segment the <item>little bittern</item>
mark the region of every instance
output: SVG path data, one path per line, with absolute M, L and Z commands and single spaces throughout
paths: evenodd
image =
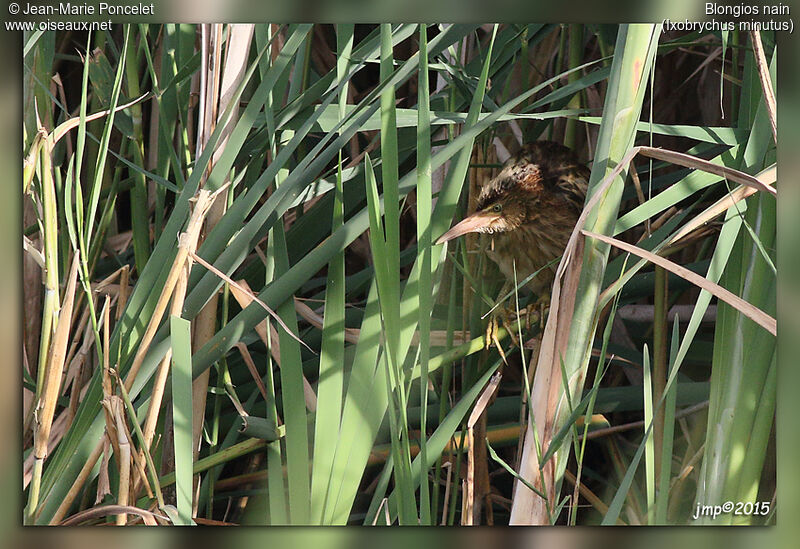
M 521 281 L 544 267 L 562 254 L 583 207 L 590 172 L 567 147 L 546 140 L 526 145 L 503 165 L 499 174 L 481 188 L 475 212 L 458 223 L 438 239 L 437 245 L 467 233 L 475 232 L 490 235 L 486 253 L 499 267 L 507 281 L 500 295 L 504 296 L 513 286 L 514 279 Z M 549 297 L 546 293 L 551 286 L 557 264 L 540 272 L 526 284 L 539 299 Z

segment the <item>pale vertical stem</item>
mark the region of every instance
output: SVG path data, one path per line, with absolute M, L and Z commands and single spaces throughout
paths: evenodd
M 105 302 L 103 312 L 103 372 L 102 383 L 104 395 L 110 395 L 112 387 L 109 370 L 110 366 L 109 354 L 110 346 L 109 342 L 110 334 L 110 297 L 107 296 Z
M 203 67 L 203 86 L 200 94 L 204 99 L 202 111 L 203 115 L 203 124 L 199 129 L 197 148 L 197 156 L 200 155 L 215 127 L 219 100 L 219 80 L 222 62 L 221 56 L 223 24 L 210 25 L 210 36 L 204 36 L 204 44 L 206 54 L 211 50 L 210 56 Z M 198 457 L 202 429 L 210 369 L 207 369 L 193 381 L 192 388 L 193 415 L 192 420 L 192 446 L 194 459 Z M 192 342 L 196 351 L 214 332 L 216 325 L 217 294 L 216 293 L 194 319 Z M 205 185 L 218 157 L 216 152 L 209 163 L 201 185 Z M 219 207 L 212 203 L 209 214 L 219 218 Z M 213 226 L 203 228 L 203 235 L 208 233 Z M 220 141 L 220 149 L 227 140 L 223 137 Z M 224 196 L 219 201 L 224 204 Z
M 246 71 L 249 51 L 255 25 L 229 25 L 229 36 L 223 73 L 221 69 L 222 25 L 215 25 L 213 84 L 206 90 L 207 102 L 205 106 L 206 125 L 200 147 L 205 147 L 205 139 L 211 135 L 221 113 L 225 112 L 233 94 L 239 85 Z M 196 461 L 199 452 L 209 379 L 211 369 L 206 369 L 193 381 L 192 388 L 193 415 L 192 422 L 192 442 L 193 456 Z M 218 294 L 215 294 L 198 314 L 194 321 L 194 332 L 192 340 L 195 352 L 215 335 L 218 303 Z M 208 234 L 223 216 L 226 208 L 227 198 L 225 194 L 221 194 L 211 206 L 206 219 L 202 235 Z M 208 168 L 208 175 L 224 150 L 239 108 L 234 106 L 228 126 L 224 130 Z
M 116 423 L 117 438 L 120 451 L 119 460 L 119 474 L 118 505 L 127 506 L 129 502 L 130 475 L 131 461 L 131 446 L 126 435 L 125 415 L 122 407 L 122 403 L 120 397 L 114 397 L 112 404 L 112 408 Z M 116 524 L 123 527 L 127 522 L 127 513 L 121 513 L 117 515 Z
M 773 135 L 774 140 L 777 145 L 776 99 L 774 91 L 770 77 L 768 64 L 766 59 L 759 30 L 755 30 L 751 32 L 751 38 L 757 63 L 758 73 L 762 88 Z
M 188 277 L 191 266 L 191 256 L 197 248 L 200 231 L 204 219 L 215 196 L 205 190 L 201 190 L 197 196 L 194 208 L 185 232 L 180 235 L 178 252 L 168 275 L 166 283 L 147 328 L 125 384 L 127 391 L 131 387 L 136 374 L 144 358 L 170 298 L 171 302 L 170 313 L 179 316 L 182 312 L 185 296 L 187 291 Z M 139 454 L 140 458 L 144 458 L 144 453 L 149 451 L 156 427 L 172 355 L 172 350 L 168 349 L 158 368 L 155 379 L 144 427 L 143 438 L 145 443 Z M 136 493 L 145 479 L 138 478 L 133 492 Z
M 501 374 L 497 371 L 492 377 L 478 398 L 467 422 L 468 467 L 466 480 L 464 484 L 464 506 L 462 514 L 462 525 L 473 525 L 479 512 L 479 507 L 476 513 L 475 498 L 476 447 L 476 438 L 481 442 L 477 443 L 484 447 L 485 429 L 479 429 L 480 436 L 475 437 L 475 427 L 480 421 L 499 385 Z
M 135 356 L 124 383 L 126 391 L 130 391 L 136 376 L 143 362 L 150 345 L 161 322 L 162 317 L 188 259 L 190 251 L 196 248 L 199 232 L 211 201 L 216 197 L 207 191 L 201 190 L 197 196 L 194 210 L 187 226 L 187 231 L 180 235 L 178 250 L 162 290 Z
M 473 427 L 468 427 L 467 432 L 467 443 L 468 447 L 467 458 L 468 458 L 466 478 L 463 483 L 463 499 L 461 525 L 469 526 L 474 524 L 473 516 L 474 510 L 474 493 L 475 459 L 474 448 L 475 440 Z
M 60 523 L 64 517 L 80 491 L 84 485 L 103 451 L 104 446 L 105 434 L 85 461 L 78 475 L 49 522 L 50 525 L 56 525 Z M 104 348 L 103 352 L 104 362 L 103 384 L 104 390 L 104 395 L 108 396 L 110 393 L 111 383 L 108 374 L 108 362 L 109 350 L 108 339 L 110 329 L 108 319 L 108 313 L 110 306 L 107 297 L 106 307 L 104 313 L 105 317 L 104 322 Z
M 49 348 L 52 335 L 57 318 L 59 277 L 58 272 L 57 217 L 57 208 L 55 192 L 55 186 L 53 180 L 50 153 L 52 146 L 50 139 L 47 139 L 40 155 L 40 174 L 43 220 L 42 225 L 45 266 L 44 280 L 45 286 L 43 312 L 37 374 L 37 390 L 36 397 L 39 398 L 43 389 Z
M 570 414 L 567 398 L 568 390 L 573 403 L 579 400 L 588 365 L 595 326 L 595 311 L 608 255 L 608 247 L 594 241 L 584 242 L 582 237 L 571 239 L 558 270 L 551 298 L 551 307 L 542 341 L 531 398 L 531 418 L 526 429 L 520 475 L 546 494 L 545 500 L 517 480 L 510 518 L 510 524 L 549 524 L 553 520 L 564 472 L 570 452 L 571 436 L 567 436 L 553 457 L 545 463 L 540 463 L 540 458 Z M 598 233 L 610 233 L 616 220 L 624 177 L 614 178 L 612 186 L 598 187 L 604 176 L 627 167 L 626 155 L 632 148 L 644 94 L 646 80 L 655 55 L 661 25 L 622 25 L 619 31 L 603 115 L 587 201 L 598 204 L 585 219 L 586 227 Z M 562 366 L 565 370 L 568 387 L 562 383 Z
M 70 332 L 75 291 L 79 264 L 78 257 L 74 256 L 72 263 L 63 302 L 51 348 L 47 358 L 47 370 L 45 374 L 43 389 L 36 405 L 37 415 L 37 426 L 34 436 L 34 443 L 33 454 L 35 458 L 33 474 L 29 490 L 29 498 L 25 516 L 26 521 L 34 521 L 38 502 L 44 462 L 48 454 L 48 444 L 61 384 L 62 374 Z

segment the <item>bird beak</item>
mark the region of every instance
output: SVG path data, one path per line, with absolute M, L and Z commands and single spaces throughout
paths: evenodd
M 482 211 L 475 213 L 459 222 L 437 240 L 436 243 L 438 245 L 468 233 L 478 232 L 487 227 L 498 217 Z

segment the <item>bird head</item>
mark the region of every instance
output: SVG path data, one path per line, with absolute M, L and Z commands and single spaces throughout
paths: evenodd
M 524 224 L 527 217 L 528 204 L 535 199 L 541 178 L 538 165 L 524 162 L 516 162 L 512 159 L 493 180 L 484 186 L 478 198 L 476 211 L 455 225 L 437 240 L 436 244 L 441 244 L 467 233 L 483 233 L 492 234 L 512 231 Z

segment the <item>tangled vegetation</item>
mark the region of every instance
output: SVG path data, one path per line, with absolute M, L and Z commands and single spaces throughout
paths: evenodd
M 31 33 L 25 43 L 23 454 L 27 524 L 621 524 L 774 523 L 776 145 L 774 92 L 776 50 L 773 33 L 662 34 L 659 25 L 506 24 L 502 25 L 165 25 L 126 25 L 90 33 Z M 477 237 L 437 245 L 435 241 L 472 208 L 480 188 L 521 144 L 544 139 L 565 143 L 592 168 L 587 204 L 557 269 L 547 315 L 501 328 L 492 347 L 485 344 L 486 315 L 495 305 L 520 311 L 537 297 L 514 291 L 495 303 L 503 280 Z M 727 501 L 753 502 L 749 511 L 707 517 L 701 507 Z

